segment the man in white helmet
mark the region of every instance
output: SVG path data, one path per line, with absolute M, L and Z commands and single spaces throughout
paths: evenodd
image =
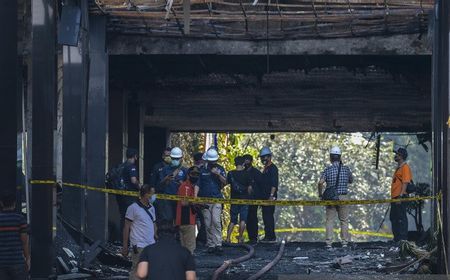
M 226 173 L 223 167 L 217 164 L 219 158 L 218 153 L 215 149 L 209 149 L 204 155 L 205 165 L 200 170 L 200 175 L 198 183 L 198 197 L 219 198 L 223 198 L 221 190 L 227 184 Z M 210 253 L 223 254 L 222 245 L 222 230 L 221 219 L 222 205 L 217 203 L 213 204 L 209 204 L 207 209 L 202 210 L 203 217 L 205 222 L 208 252 Z
M 331 165 L 325 168 L 321 176 L 318 186 L 319 197 L 322 197 L 324 184 L 328 188 L 334 188 L 338 196 L 339 200 L 348 200 L 348 184 L 353 183 L 353 176 L 349 167 L 342 164 L 341 157 L 342 153 L 339 147 L 335 146 L 330 149 L 330 159 Z M 347 247 L 350 237 L 348 230 L 348 223 L 349 207 L 346 205 L 339 205 L 337 206 L 326 206 L 326 246 L 328 249 L 332 249 L 333 235 L 333 227 L 336 214 L 337 212 L 340 223 L 341 229 L 341 241 L 342 247 Z
M 186 179 L 187 169 L 182 166 L 182 162 L 183 154 L 182 150 L 178 147 L 173 147 L 170 154 L 171 160 L 170 165 L 164 167 L 160 173 L 160 181 L 158 185 L 158 188 L 162 193 L 172 195 L 177 195 L 180 184 Z M 175 217 L 177 201 L 161 200 L 157 200 L 157 210 L 158 220 L 174 221 Z
M 259 157 L 261 161 L 264 166 L 262 172 L 261 179 L 262 199 L 266 199 L 272 201 L 277 199 L 277 195 L 279 182 L 278 168 L 276 166 L 272 161 L 272 153 L 269 147 L 263 147 L 260 151 Z M 276 242 L 275 229 L 275 220 L 274 218 L 275 208 L 274 204 L 269 206 L 262 206 L 262 213 L 264 225 L 264 230 L 265 234 L 264 239 L 260 242 L 267 243 L 272 243 Z

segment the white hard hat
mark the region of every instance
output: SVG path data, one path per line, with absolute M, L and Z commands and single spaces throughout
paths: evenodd
M 269 147 L 263 147 L 260 151 L 259 155 L 260 157 L 268 155 L 272 155 L 272 153 Z
M 203 159 L 207 161 L 217 161 L 219 157 L 218 154 L 218 152 L 214 149 L 210 149 L 204 154 Z
M 330 150 L 330 154 L 339 155 L 341 155 L 341 151 L 339 147 L 337 146 L 333 146 Z
M 175 147 L 173 148 L 172 149 L 170 155 L 171 158 L 181 158 L 183 157 L 183 153 L 181 149 L 179 147 Z

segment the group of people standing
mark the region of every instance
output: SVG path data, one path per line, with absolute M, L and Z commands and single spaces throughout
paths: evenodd
M 133 261 L 132 278 L 139 272 L 140 263 L 145 261 L 145 256 L 155 254 L 149 251 L 169 246 L 151 246 L 158 240 L 159 224 L 165 229 L 169 225 L 175 227 L 181 244 L 190 254 L 180 253 L 187 272 L 195 266 L 192 257 L 196 247 L 196 228 L 200 228 L 199 237 L 204 228 L 206 239 L 207 253 L 222 254 L 222 204 L 218 203 L 197 204 L 182 200 L 174 200 L 156 199 L 157 194 L 177 195 L 183 197 L 223 198 L 223 187 L 230 185 L 230 198 L 238 199 L 277 200 L 279 182 L 278 169 L 272 161 L 272 151 L 267 147 L 263 147 L 258 154 L 263 167 L 261 171 L 253 165 L 253 158 L 250 154 L 234 157 L 235 168 L 227 173 L 223 167 L 218 164 L 219 156 L 216 148 L 210 148 L 206 152 L 194 155 L 194 165 L 188 168 L 183 166 L 184 153 L 179 147 L 165 149 L 162 154 L 162 161 L 153 167 L 150 178 L 150 184 L 140 184 L 135 163 L 138 157 L 137 151 L 128 148 L 126 161 L 122 171 L 122 182 L 127 190 L 139 191 L 141 198 L 137 201 L 121 196 L 117 197 L 120 213 L 123 218 L 123 255 L 128 255 L 130 247 Z M 263 242 L 269 243 L 276 242 L 274 213 L 275 205 L 260 206 L 232 204 L 230 208 L 230 222 L 227 229 L 226 242 L 230 242 L 235 225 L 239 225 L 238 242 L 244 242 L 243 235 L 247 231 L 250 243 Z M 327 189 L 333 188 L 338 200 L 348 200 L 349 192 L 348 185 L 353 183 L 353 174 L 349 167 L 343 164 L 341 158 L 342 153 L 339 147 L 332 147 L 330 151 L 330 165 L 325 168 L 321 175 L 318 185 L 318 193 L 321 198 Z M 326 248 L 332 248 L 333 238 L 333 226 L 337 214 L 341 227 L 341 245 L 346 248 L 350 241 L 349 226 L 349 205 L 334 205 L 326 207 Z M 395 160 L 398 165 L 392 180 L 391 193 L 392 198 L 401 198 L 407 195 L 406 187 L 412 180 L 411 170 L 405 161 L 407 157 L 406 149 L 400 148 L 395 153 Z M 406 239 L 408 230 L 405 204 L 396 202 L 391 205 L 391 221 L 395 241 Z M 261 207 L 265 233 L 263 240 L 258 240 L 258 211 Z
M 187 169 L 182 164 L 184 155 L 180 147 L 166 148 L 162 155 L 163 160 L 153 167 L 150 181 L 155 187 L 156 193 L 184 196 L 211 198 L 223 198 L 223 189 L 226 185 L 230 185 L 230 197 L 236 199 L 276 199 L 278 187 L 278 169 L 272 162 L 272 153 L 268 147 L 261 149 L 259 156 L 264 167 L 261 171 L 253 166 L 253 157 L 248 154 L 234 158 L 235 169 L 227 173 L 223 167 L 218 164 L 219 156 L 216 148 L 211 148 L 204 152 L 193 155 L 194 165 Z M 195 249 L 195 232 L 197 224 L 205 230 L 205 241 L 209 253 L 222 254 L 222 204 L 216 203 L 200 204 L 191 204 L 184 201 L 156 200 L 155 204 L 157 219 L 172 221 L 180 228 L 180 240 L 192 253 Z M 258 206 L 238 205 L 231 205 L 230 212 L 230 223 L 228 227 L 228 241 L 235 225 L 239 224 L 239 240 L 243 242 L 243 234 L 246 228 L 251 242 L 258 242 Z M 274 206 L 261 206 L 265 228 L 265 237 L 260 242 L 275 242 Z
M 130 252 L 133 264 L 130 279 L 138 275 L 141 264 L 150 253 L 147 251 L 158 249 L 152 245 L 159 242 L 160 223 L 166 228 L 168 224 L 173 225 L 177 232 L 180 244 L 188 250 L 192 256 L 196 247 L 196 228 L 205 229 L 205 241 L 208 253 L 222 254 L 222 203 L 193 204 L 185 200 L 175 200 L 156 199 L 158 194 L 176 195 L 186 197 L 223 198 L 223 189 L 226 185 L 230 185 L 230 194 L 232 199 L 255 199 L 276 200 L 278 190 L 278 169 L 272 161 L 272 151 L 267 147 L 262 148 L 259 155 L 264 168 L 260 170 L 253 166 L 253 157 L 248 154 L 234 158 L 235 169 L 227 173 L 223 167 L 218 164 L 219 154 L 215 148 L 208 149 L 205 153 L 194 155 L 194 165 L 186 169 L 183 164 L 184 152 L 178 147 L 164 149 L 161 161 L 152 168 L 149 184 L 141 185 L 135 164 L 138 158 L 137 150 L 127 149 L 127 160 L 119 168 L 120 178 L 120 189 L 139 192 L 139 200 L 124 196 L 116 196 L 122 221 L 121 225 L 123 229 L 123 243 L 122 254 L 127 257 Z M 226 241 L 231 242 L 230 236 L 235 225 L 239 225 L 239 242 L 243 242 L 243 235 L 246 228 L 251 243 L 258 243 L 258 206 L 238 205 L 231 205 L 230 212 L 230 222 Z M 276 242 L 274 216 L 275 206 L 261 206 L 264 225 L 265 235 L 261 242 Z M 187 269 L 193 269 L 192 261 L 185 259 Z
M 337 200 L 349 200 L 349 192 L 348 185 L 354 181 L 352 172 L 349 167 L 343 164 L 341 158 L 342 153 L 340 148 L 336 146 L 330 149 L 329 157 L 331 165 L 327 166 L 322 173 L 318 186 L 318 195 L 322 198 L 324 191 L 324 187 L 334 189 L 337 195 Z M 391 187 L 391 199 L 399 199 L 408 197 L 407 187 L 412 181 L 412 174 L 411 169 L 406 161 L 408 157 L 408 151 L 404 148 L 398 148 L 394 153 L 394 160 L 397 164 L 392 180 Z M 342 247 L 347 247 L 350 241 L 349 226 L 349 205 L 335 205 L 331 206 L 326 206 L 326 248 L 331 249 L 333 241 L 333 227 L 337 213 L 341 229 L 340 234 Z M 390 219 L 395 243 L 408 239 L 407 202 L 393 202 L 390 206 Z

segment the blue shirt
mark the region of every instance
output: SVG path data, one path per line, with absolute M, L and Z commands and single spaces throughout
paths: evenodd
M 187 174 L 187 169 L 183 167 L 178 167 L 166 166 L 161 170 L 160 174 L 160 178 L 159 189 L 163 192 L 161 193 L 175 195 L 179 192 L 178 191 L 179 187 L 182 181 L 186 180 Z M 177 176 L 166 185 L 162 185 L 162 180 L 167 176 L 171 174 L 173 174 L 176 169 L 179 169 Z
M 349 167 L 341 165 L 341 167 L 337 189 L 337 193 L 340 195 L 346 195 L 348 192 L 348 184 L 353 182 L 353 176 L 351 171 Z M 338 172 L 339 165 L 339 161 L 335 161 L 330 166 L 326 167 L 321 176 L 321 177 L 326 183 L 327 188 L 335 186 Z
M 139 190 L 139 186 L 138 184 L 134 184 L 131 182 L 131 178 L 134 177 L 139 178 L 138 172 L 135 164 L 129 163 L 127 161 L 123 170 L 122 176 L 124 185 L 126 189 L 126 190 L 133 191 Z
M 199 189 L 198 197 L 202 197 L 223 198 L 221 191 L 222 187 L 222 184 L 218 176 L 212 173 L 209 168 L 202 167 L 200 170 L 200 175 L 198 183 Z M 219 166 L 220 165 L 215 165 L 216 168 L 218 168 L 221 175 L 226 178 L 226 173 L 223 167 Z

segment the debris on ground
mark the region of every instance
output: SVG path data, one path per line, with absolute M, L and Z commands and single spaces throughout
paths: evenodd
M 345 249 L 337 245 L 331 250 L 327 250 L 324 243 L 316 242 L 291 242 L 286 244 L 284 253 L 278 264 L 264 276 L 264 279 L 277 279 L 282 275 L 308 275 L 312 277 L 322 274 L 345 275 L 374 275 L 422 273 L 430 273 L 432 267 L 430 261 L 436 251 L 428 251 L 413 244 L 402 244 L 398 245 L 391 242 L 373 242 L 355 243 Z M 81 252 L 80 248 L 68 232 L 61 229 L 62 233 L 58 233 L 56 242 L 57 248 L 58 274 L 65 275 L 69 278 L 78 274 L 86 274 L 91 276 L 84 279 L 128 279 L 131 264 L 130 260 L 122 257 L 120 251 L 121 247 L 116 244 L 109 243 L 103 246 L 101 251 L 89 265 L 83 266 L 79 257 Z M 219 279 L 226 280 L 235 280 L 246 279 L 257 272 L 268 263 L 274 259 L 278 252 L 279 244 L 258 244 L 254 246 L 255 254 L 252 259 L 236 265 L 232 265 L 220 275 Z M 246 254 L 246 250 L 236 247 L 225 247 L 222 255 L 209 254 L 205 246 L 198 244 L 195 254 L 198 280 L 210 279 L 215 270 L 223 264 L 225 260 L 237 258 Z

